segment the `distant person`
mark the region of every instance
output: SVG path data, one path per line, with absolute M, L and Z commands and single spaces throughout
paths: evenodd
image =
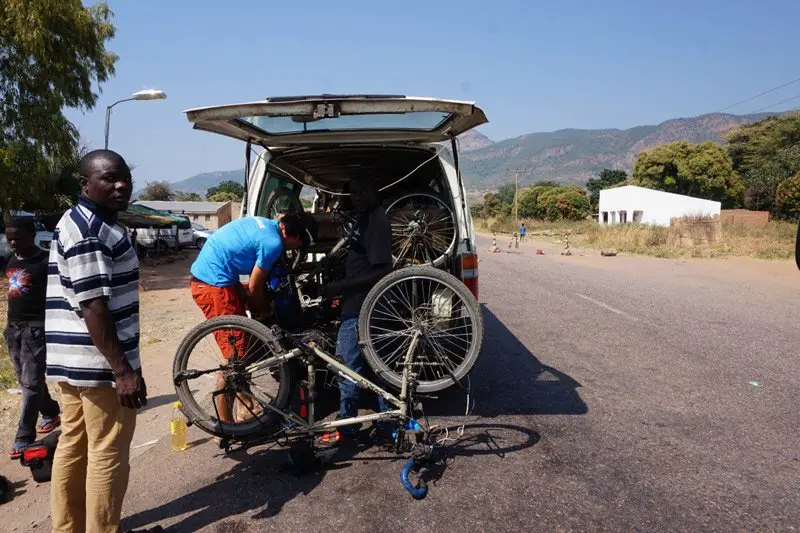
M 519 231 L 520 241 L 524 241 L 526 236 L 526 227 L 524 221 L 520 226 Z
M 7 327 L 4 336 L 12 363 L 22 394 L 21 413 L 14 442 L 8 455 L 12 459 L 18 459 L 26 447 L 36 440 L 37 432 L 43 434 L 52 432 L 60 423 L 60 412 L 58 403 L 50 397 L 45 376 L 46 364 L 45 311 L 48 262 L 48 254 L 35 245 L 36 230 L 33 218 L 15 218 L 6 226 L 5 235 L 13 252 L 7 259 L 3 269 L 8 282 L 8 296 Z M 37 427 L 40 413 L 42 418 Z
M 146 385 L 142 376 L 139 352 L 139 321 L 138 260 L 127 231 L 118 221 L 118 212 L 127 209 L 132 190 L 131 172 L 124 159 L 112 150 L 96 150 L 84 155 L 79 166 L 82 193 L 76 206 L 66 212 L 57 225 L 50 250 L 46 321 L 47 353 L 47 378 L 59 384 L 62 404 L 62 432 L 54 458 L 51 486 L 51 515 L 53 532 L 119 532 L 121 511 L 129 479 L 130 446 L 136 423 L 137 409 L 146 404 Z
M 207 319 L 228 315 L 245 315 L 248 307 L 253 318 L 261 321 L 270 315 L 265 289 L 271 271 L 285 249 L 297 249 L 305 245 L 313 244 L 317 236 L 317 223 L 308 213 L 286 214 L 278 221 L 262 217 L 247 217 L 227 223 L 209 237 L 191 268 L 191 280 L 190 284 L 192 297 Z M 240 335 L 231 343 L 227 332 L 219 331 L 214 334 L 223 356 L 229 360 L 238 350 L 245 351 L 246 339 Z M 220 420 L 227 423 L 233 420 L 232 398 L 220 393 L 215 399 Z M 241 275 L 249 275 L 248 290 L 244 288 L 239 280 Z M 217 380 L 218 391 L 224 386 L 224 377 L 220 371 Z

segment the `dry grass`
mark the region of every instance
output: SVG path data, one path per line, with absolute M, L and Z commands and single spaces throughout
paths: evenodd
M 0 344 L 0 388 L 4 388 L 16 386 L 16 379 L 6 345 L 3 340 Z M 6 327 L 7 309 L 7 288 L 3 285 L 0 289 L 0 331 L 4 331 Z
M 633 224 L 617 225 L 600 225 L 593 221 L 578 221 L 548 222 L 532 220 L 525 220 L 529 236 L 535 238 L 554 238 L 567 232 L 571 233 L 570 242 L 575 245 L 598 249 L 614 248 L 619 252 L 667 258 L 713 258 L 734 256 L 751 257 L 762 259 L 793 259 L 797 227 L 794 223 L 774 221 L 763 227 L 746 226 L 739 224 L 722 223 L 722 243 L 704 247 L 684 248 L 674 247 L 667 244 L 669 229 L 655 226 Z M 510 234 L 518 229 L 513 222 L 493 219 L 485 220 L 475 220 L 476 229 Z

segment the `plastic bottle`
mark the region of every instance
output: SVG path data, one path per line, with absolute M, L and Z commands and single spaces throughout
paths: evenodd
M 173 451 L 183 451 L 187 449 L 186 436 L 187 426 L 185 417 L 180 409 L 181 407 L 181 403 L 176 401 L 173 405 L 174 409 L 170 422 L 171 434 L 171 446 Z

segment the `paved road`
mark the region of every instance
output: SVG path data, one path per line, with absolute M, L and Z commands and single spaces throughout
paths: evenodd
M 159 523 L 174 531 L 380 531 L 387 530 L 448 531 L 793 531 L 800 526 L 800 398 L 797 393 L 800 370 L 800 273 L 781 263 L 669 261 L 643 258 L 559 257 L 551 247 L 541 257 L 527 244 L 520 254 L 481 254 L 481 298 L 486 324 L 485 349 L 470 379 L 477 405 L 474 415 L 463 418 L 464 401 L 455 390 L 426 406 L 446 423 L 466 423 L 464 438 L 448 451 L 448 467 L 429 473 L 435 480 L 425 501 L 413 502 L 397 480 L 401 464 L 375 451 L 364 452 L 328 468 L 299 478 L 282 468 L 284 456 L 278 449 L 259 449 L 224 457 L 197 432 L 198 445 L 181 454 L 169 452 L 166 438 L 136 458 L 126 508 L 127 528 Z

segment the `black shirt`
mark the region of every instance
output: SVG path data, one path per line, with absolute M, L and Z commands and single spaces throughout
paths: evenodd
M 21 260 L 13 253 L 9 256 L 4 268 L 8 286 L 8 321 L 44 321 L 46 296 L 48 263 L 48 254 L 41 249 L 32 256 Z
M 369 271 L 378 266 L 391 265 L 392 261 L 391 246 L 391 228 L 389 220 L 382 206 L 378 206 L 370 212 L 359 217 L 354 230 L 353 238 L 345 264 L 345 274 L 346 278 L 357 276 Z M 358 316 L 369 288 L 349 291 L 344 294 L 342 306 L 342 317 Z

